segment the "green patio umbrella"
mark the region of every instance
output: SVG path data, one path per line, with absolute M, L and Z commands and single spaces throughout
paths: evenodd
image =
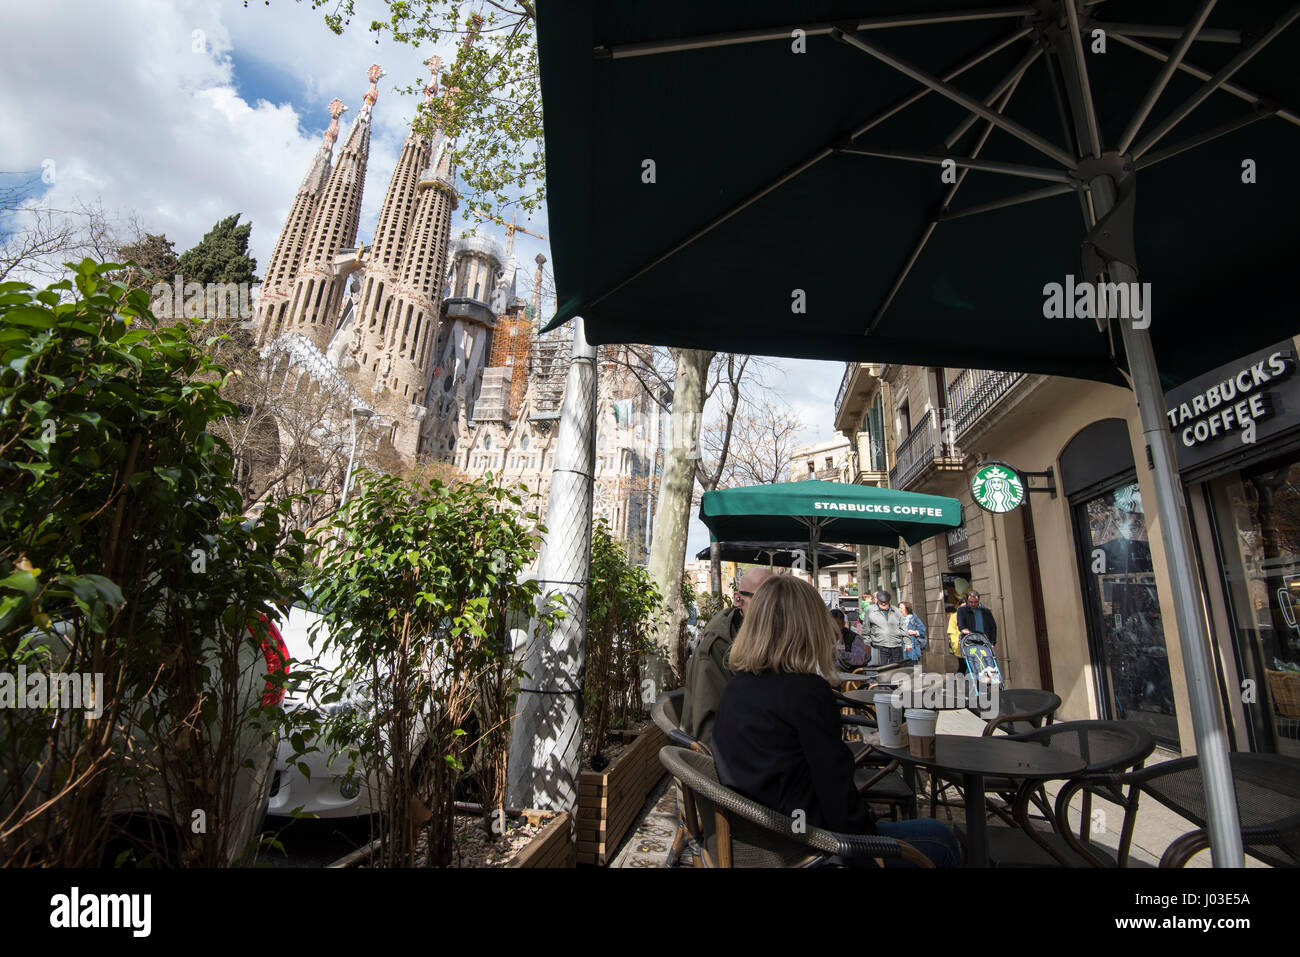
M 702 495 L 699 516 L 715 539 L 767 539 L 778 540 L 807 539 L 812 557 L 812 574 L 815 583 L 819 571 L 818 550 L 822 542 L 897 547 L 900 537 L 910 545 L 962 524 L 961 504 L 956 499 L 861 485 L 808 480 L 711 491 Z
M 1187 514 L 1164 413 L 1163 390 L 1295 332 L 1292 251 L 1300 197 L 1291 180 L 1292 158 L 1300 154 L 1300 38 L 1292 27 L 1300 12 L 1289 0 L 1177 3 L 1162 0 L 1049 0 L 994 6 L 975 0 L 895 0 L 884 14 L 859 0 L 751 0 L 743 5 L 672 0 L 539 0 L 538 33 L 558 322 L 581 314 L 592 343 L 632 342 L 777 355 L 1057 374 L 1132 385 L 1146 436 L 1186 669 L 1197 750 L 1203 764 L 1211 848 L 1217 865 L 1241 865 L 1240 835 Z M 1083 283 L 1105 298 L 1105 308 L 1073 296 Z M 610 243 L 611 210 L 623 225 Z

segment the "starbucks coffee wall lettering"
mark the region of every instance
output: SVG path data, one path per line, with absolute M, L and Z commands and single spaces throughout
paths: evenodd
M 1264 441 L 1300 425 L 1300 377 L 1294 376 L 1297 362 L 1292 342 L 1286 341 L 1224 365 L 1167 393 L 1166 400 L 1170 425 L 1174 435 L 1180 469 L 1186 469 Z

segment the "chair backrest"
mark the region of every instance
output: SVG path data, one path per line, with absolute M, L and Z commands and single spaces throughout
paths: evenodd
M 712 860 L 725 867 L 729 851 L 731 867 L 794 867 L 806 864 L 835 852 L 834 842 L 819 837 L 830 834 L 809 826 L 802 835 L 803 822 L 795 823 L 791 817 L 764 807 L 721 785 L 711 756 L 683 748 L 665 747 L 660 752 L 661 763 L 691 794 L 696 803 L 704 843 Z M 730 835 L 718 835 L 718 811 L 729 824 Z M 817 848 L 815 842 L 828 846 Z
M 685 691 L 682 689 L 661 694 L 657 699 L 652 710 L 652 719 L 657 726 L 666 733 L 672 729 L 678 729 L 680 725 L 680 717 Z
M 1041 727 L 1045 721 L 1050 724 L 1051 719 L 1061 704 L 1061 698 L 1053 692 L 1029 688 L 1009 689 L 1003 688 L 998 691 L 998 716 L 992 720 L 998 730 L 1008 734 L 1022 734 Z M 971 712 L 981 717 L 985 715 L 977 708 L 971 708 Z M 1006 717 L 1015 715 L 1022 720 L 1006 721 Z
M 654 723 L 674 745 L 708 753 L 708 749 L 702 743 L 679 728 L 680 718 L 683 705 L 685 690 L 677 690 L 661 694 L 657 699 L 652 709 L 651 715 Z
M 1300 866 L 1300 759 L 1280 755 L 1249 752 L 1233 752 L 1229 754 L 1240 825 L 1246 852 L 1274 866 Z M 1201 769 L 1195 756 L 1161 763 L 1134 773 L 1131 780 L 1147 794 L 1192 822 L 1199 828 L 1205 827 L 1207 817 Z

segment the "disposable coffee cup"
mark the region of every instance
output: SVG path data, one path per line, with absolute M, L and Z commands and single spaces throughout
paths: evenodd
M 913 756 L 928 759 L 935 758 L 935 737 L 938 715 L 938 711 L 922 708 L 908 708 L 904 710 L 910 742 L 909 751 Z
M 879 743 L 884 748 L 900 748 L 908 746 L 908 734 L 904 724 L 903 709 L 894 703 L 892 692 L 880 691 L 872 697 L 876 709 Z

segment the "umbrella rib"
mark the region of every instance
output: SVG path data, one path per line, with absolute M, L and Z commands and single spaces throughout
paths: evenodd
M 1135 170 L 1141 170 L 1244 127 L 1277 114 L 1277 109 L 1270 107 L 1261 106 L 1243 116 L 1203 132 L 1171 146 L 1148 153 L 1134 164 Z
M 885 299 L 868 325 L 865 334 L 870 335 L 875 331 L 922 252 L 946 210 L 967 176 L 968 166 L 950 187 L 940 205 L 938 213 L 933 217 L 916 244 L 909 258 L 897 277 Z M 1033 58 L 1028 58 L 1011 78 L 1011 83 L 1002 90 L 1000 104 L 996 107 L 999 113 L 1004 112 Z M 971 160 L 975 159 L 986 143 L 994 127 L 992 123 L 986 123 L 985 128 L 971 151 Z
M 1159 25 L 1093 21 L 1091 25 L 1095 28 L 1104 30 L 1107 35 L 1171 39 L 1180 39 L 1184 34 L 1184 29 L 1176 25 Z M 1242 34 L 1240 30 L 1230 29 L 1212 29 L 1199 32 L 1195 39 L 1199 41 L 1236 45 L 1242 42 Z
M 1125 45 L 1152 58 L 1164 61 L 1168 59 L 1170 55 L 1164 51 L 1128 37 L 1117 35 L 1115 38 Z M 1220 89 L 1252 105 L 1258 105 L 1264 98 L 1233 82 L 1223 82 Z M 1209 80 L 1211 76 L 1210 72 L 1184 60 L 1177 65 L 1179 70 L 1203 81 Z M 1300 115 L 1290 110 L 1282 109 L 1277 112 L 1277 116 L 1293 125 L 1300 126 Z
M 869 42 L 842 30 L 832 32 L 832 37 L 848 44 L 874 57 L 889 66 L 996 125 L 1008 133 L 1069 169 L 1073 169 L 1077 163 L 1077 159 L 1032 131 L 990 110 L 981 103 L 940 79 Z
M 997 210 L 1077 191 L 1077 184 L 1066 185 L 1061 184 L 1014 195 L 1001 200 L 996 200 L 968 207 L 954 212 L 948 211 L 940 215 L 939 222 L 946 222 L 978 214 Z
M 1027 71 L 1042 53 L 1042 47 L 1034 45 L 1026 56 L 984 100 L 986 106 L 992 106 L 1005 91 L 1018 83 Z M 980 118 L 972 114 L 965 119 L 945 141 L 945 147 L 951 149 Z
M 1068 171 L 995 161 L 982 160 L 972 157 L 955 157 L 895 150 L 875 150 L 859 147 L 844 147 L 838 152 L 875 158 L 892 159 L 940 166 L 950 161 L 958 167 L 1021 177 L 1031 179 L 1062 183 L 1074 182 Z
M 1217 0 L 1204 0 L 1195 16 L 1188 24 L 1173 52 L 1166 61 L 1159 74 L 1129 124 L 1118 146 L 1118 152 L 1123 153 L 1128 150 L 1175 71 L 1176 72 L 1192 42 L 1196 39 Z
M 1132 152 L 1132 158 L 1138 159 L 1152 148 L 1163 137 L 1251 59 L 1261 51 L 1300 15 L 1300 3 L 1289 10 L 1262 36 L 1253 44 L 1236 55 L 1195 93 L 1186 100 L 1152 131 Z
M 1045 65 L 1045 69 L 1064 136 L 1068 145 L 1079 148 L 1078 137 L 1071 114 L 1066 103 L 1062 85 L 1063 78 L 1057 74 L 1061 62 L 1057 53 L 1055 65 L 1050 54 Z M 1078 189 L 1077 194 L 1080 202 L 1081 212 L 1086 228 L 1091 228 L 1095 221 L 1092 212 L 1089 195 L 1085 189 Z
M 699 35 L 675 40 L 653 41 L 616 45 L 598 45 L 592 49 L 595 57 L 617 59 L 776 40 L 790 40 L 797 30 L 807 36 L 822 36 L 830 34 L 842 24 L 818 23 Z M 1035 6 L 1023 4 L 1014 6 L 913 15 L 899 15 L 865 18 L 854 22 L 855 29 L 867 30 L 955 23 L 1029 16 L 1037 12 Z
M 1086 63 L 1083 51 L 1077 11 L 1073 0 L 1068 0 L 1063 5 L 1067 13 L 1069 30 L 1068 41 L 1072 45 L 1089 141 L 1085 145 L 1095 158 L 1101 158 L 1102 143 Z
M 841 138 L 836 140 L 836 145 L 824 147 L 706 224 L 588 303 L 587 308 L 594 307 L 640 277 L 653 269 L 782 185 L 836 152 L 838 147 L 845 141 Z M 945 74 L 945 80 L 952 80 L 978 65 L 1007 47 L 1033 32 L 1032 27 L 1023 27 L 1002 38 Z M 932 90 L 924 87 L 868 120 L 848 135 L 850 141 L 868 131 L 928 95 Z

